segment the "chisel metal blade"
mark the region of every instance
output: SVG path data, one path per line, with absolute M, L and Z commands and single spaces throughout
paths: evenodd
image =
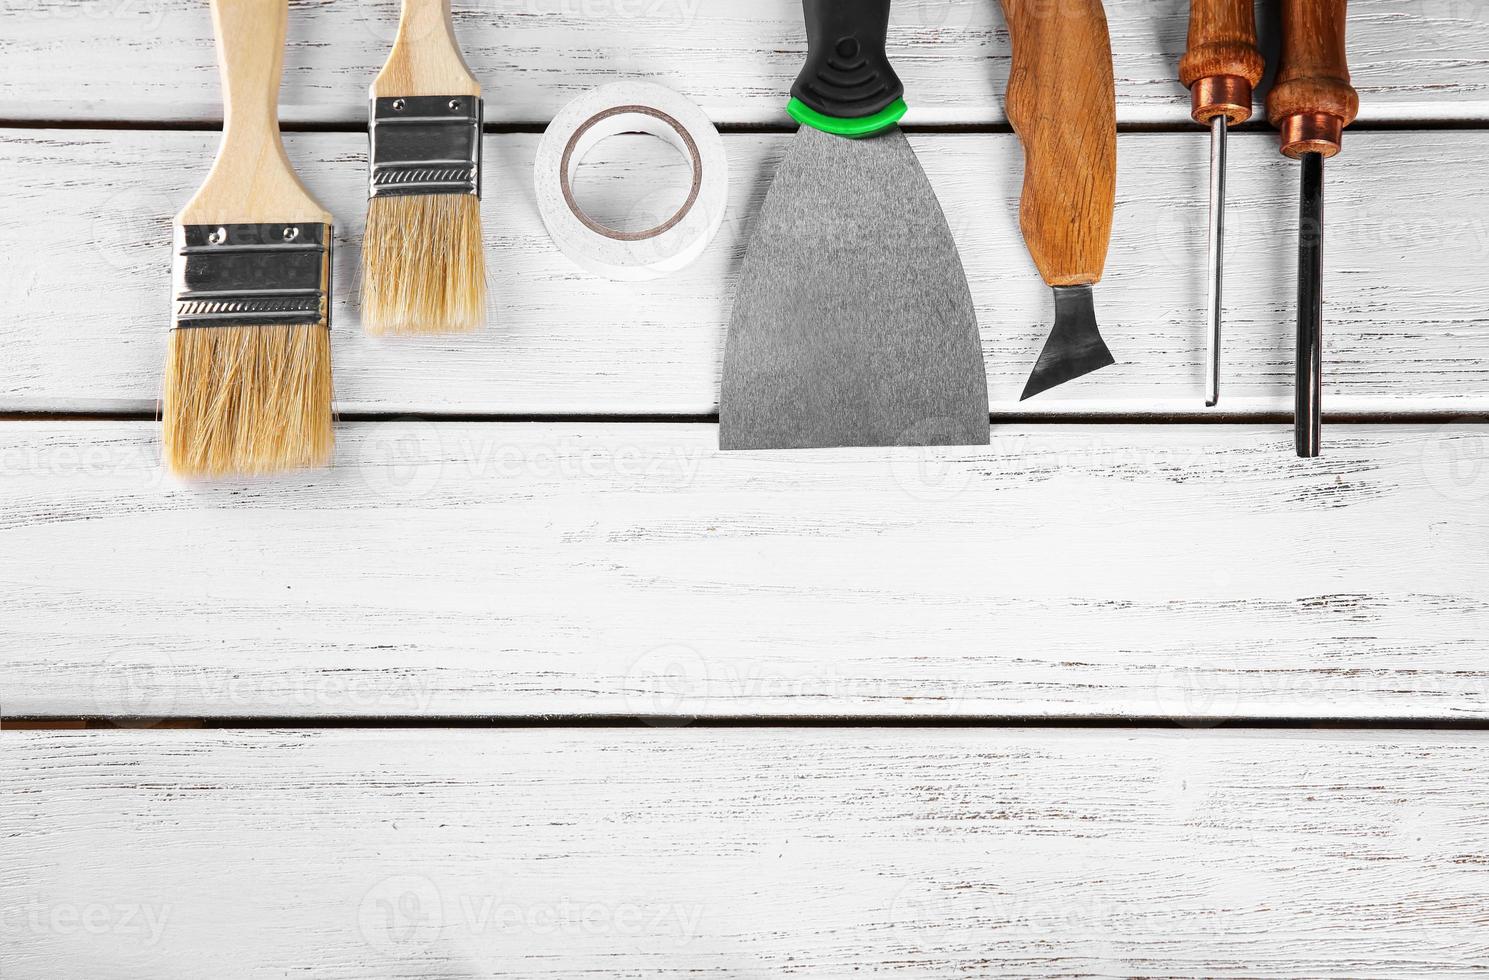
M 1056 311 L 1055 322 L 1021 396 L 1021 401 L 1116 362 L 1100 334 L 1095 315 L 1092 285 L 1053 286 Z
M 908 140 L 896 126 L 868 138 L 850 139 L 803 125 L 779 169 L 759 215 L 744 260 L 726 346 L 720 405 L 720 446 L 726 450 L 862 446 L 984 445 L 989 442 L 988 392 L 982 351 L 970 292 L 948 223 Z

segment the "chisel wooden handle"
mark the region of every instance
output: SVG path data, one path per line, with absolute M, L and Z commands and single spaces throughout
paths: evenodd
M 1353 121 L 1358 113 L 1359 97 L 1351 84 L 1346 53 L 1346 0 L 1283 0 L 1282 12 L 1284 40 L 1278 76 L 1266 103 L 1270 119 L 1282 134 L 1282 153 L 1294 159 L 1311 152 L 1329 158 L 1340 151 L 1343 128 Z
M 1020 223 L 1030 252 L 1044 280 L 1052 286 L 1084 285 L 1099 282 L 1104 269 L 1115 205 L 1116 151 L 1115 83 L 1106 17 L 1100 0 L 1001 0 L 1012 40 L 1013 61 L 1007 98 L 1007 114 L 1023 145 L 1026 158 Z
M 1252 92 L 1264 73 L 1265 62 L 1258 48 L 1253 0 L 1191 0 L 1187 50 L 1180 62 L 1180 80 L 1191 91 L 1193 103 L 1192 115 L 1196 122 L 1206 124 L 1217 115 L 1226 115 L 1228 125 L 1243 123 L 1252 116 Z

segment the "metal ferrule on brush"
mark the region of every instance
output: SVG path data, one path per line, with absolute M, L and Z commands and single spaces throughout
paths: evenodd
M 483 118 L 483 100 L 473 96 L 425 96 L 394 98 L 377 98 L 372 101 L 370 134 L 371 146 L 371 167 L 369 197 L 451 194 L 481 195 L 481 137 Z
M 277 325 L 330 324 L 329 294 L 332 245 L 327 225 L 316 223 L 266 223 L 178 226 L 176 230 L 175 305 L 173 329 Z

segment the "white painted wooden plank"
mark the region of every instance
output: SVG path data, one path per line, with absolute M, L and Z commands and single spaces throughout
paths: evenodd
M 155 427 L 147 423 L 24 423 L 0 424 L 0 709 L 11 716 L 406 716 L 410 715 L 875 716 L 1489 718 L 1489 426 L 1327 426 L 1324 458 L 1298 461 L 1285 426 L 1004 426 L 987 449 L 718 454 L 713 424 L 366 423 L 342 426 L 335 470 L 272 482 L 184 488 L 161 480 Z
M 488 118 L 496 122 L 545 122 L 580 91 L 619 77 L 651 78 L 689 94 L 719 122 L 786 124 L 785 97 L 803 61 L 805 44 L 798 0 L 454 0 L 455 23 L 468 59 L 487 88 Z M 5 34 L 0 39 L 0 95 L 4 117 L 14 119 L 202 120 L 220 117 L 208 7 L 196 0 L 7 0 Z M 1349 53 L 1365 120 L 1485 119 L 1489 111 L 1489 10 L 1475 0 L 1352 0 Z M 993 0 L 895 0 L 890 40 L 894 61 L 907 86 L 912 123 L 1002 123 L 1010 47 L 1001 12 Z M 290 31 L 283 102 L 286 119 L 320 122 L 364 120 L 367 85 L 387 54 L 396 25 L 397 0 L 295 1 Z M 1184 123 L 1188 118 L 1188 95 L 1177 82 L 1177 61 L 1184 48 L 1188 6 L 1183 0 L 1108 0 L 1120 118 L 1126 122 Z M 1264 38 L 1275 33 L 1272 20 L 1264 18 Z
M 0 832 L 7 844 L 0 875 L 1 969 L 8 980 L 314 976 L 319 978 L 900 976 L 1465 977 L 1489 970 L 1489 804 L 1484 733 L 1144 733 L 1128 731 L 769 730 L 10 732 L 0 735 Z
M 353 133 L 290 136 L 290 154 L 340 222 L 336 362 L 342 411 L 553 414 L 706 413 L 716 411 L 720 360 L 739 259 L 755 211 L 789 137 L 751 134 L 727 137 L 733 172 L 732 211 L 713 248 L 688 272 L 650 284 L 616 284 L 580 272 L 552 247 L 536 214 L 529 178 L 536 135 L 490 136 L 486 217 L 492 328 L 474 337 L 377 343 L 361 336 L 355 303 L 363 216 L 365 139 Z M 10 243 L 0 277 L 6 307 L 0 341 L 0 411 L 149 410 L 158 394 L 168 318 L 169 219 L 209 166 L 216 134 L 12 129 L 0 145 L 0 180 L 11 192 L 0 220 L 0 239 Z M 1037 278 L 1017 228 L 1022 153 L 1010 135 L 926 135 L 914 140 L 952 219 L 979 309 L 995 413 L 1202 412 L 1206 135 L 1125 135 L 1113 255 L 1097 300 L 1103 330 L 1122 363 L 1028 403 L 1016 402 L 1052 317 L 1050 293 Z M 1326 409 L 1335 412 L 1489 412 L 1489 193 L 1479 161 L 1489 155 L 1489 133 L 1356 133 L 1349 154 L 1329 166 Z M 1235 136 L 1229 213 L 1225 403 L 1232 413 L 1291 411 L 1297 167 L 1278 156 L 1271 136 Z M 679 166 L 656 173 L 672 152 L 648 137 L 632 137 L 586 180 L 588 202 L 607 219 L 642 226 L 648 214 L 672 210 L 666 175 L 682 179 Z

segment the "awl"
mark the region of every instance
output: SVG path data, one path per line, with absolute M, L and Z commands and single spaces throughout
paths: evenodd
M 985 445 L 990 441 L 987 379 L 970 291 L 947 220 L 909 142 L 896 124 L 906 110 L 902 86 L 885 54 L 890 0 L 803 0 L 809 46 L 807 64 L 793 87 L 788 111 L 801 125 L 770 187 L 747 246 L 727 339 L 720 398 L 720 446 L 726 450 L 864 446 Z
M 1020 222 L 1026 243 L 1043 280 L 1054 289 L 1055 321 L 1021 397 L 1025 399 L 1115 362 L 1097 327 L 1092 286 L 1102 278 L 1115 208 L 1116 158 L 1115 82 L 1107 24 L 1101 0 L 1001 0 L 1011 37 L 1013 60 L 1007 95 L 1007 114 L 1024 147 L 1025 163 Z
M 1222 331 L 1227 129 L 1251 118 L 1253 89 L 1264 74 L 1265 64 L 1257 45 L 1253 0 L 1191 0 L 1187 51 L 1180 62 L 1180 79 L 1192 95 L 1192 118 L 1211 129 L 1208 259 L 1208 334 L 1205 405 L 1212 407 L 1218 404 Z
M 1282 0 L 1283 46 L 1278 75 L 1267 101 L 1269 118 L 1281 133 L 1281 153 L 1302 162 L 1297 298 L 1298 312 L 1295 371 L 1295 439 L 1298 456 L 1307 458 L 1319 456 L 1321 418 L 1323 233 L 1324 229 L 1323 160 L 1340 153 L 1343 130 L 1358 114 L 1358 96 L 1351 84 L 1346 54 L 1346 0 Z

